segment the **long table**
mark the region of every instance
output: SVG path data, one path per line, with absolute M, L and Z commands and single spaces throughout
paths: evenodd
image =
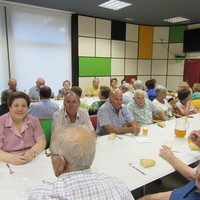
M 187 135 L 184 139 L 176 138 L 174 134 L 175 120 L 166 121 L 166 127 L 164 128 L 159 127 L 155 124 L 148 126 L 149 130 L 148 136 L 142 136 L 141 133 L 137 136 L 129 134 L 120 135 L 111 141 L 108 135 L 99 137 L 97 139 L 97 147 L 95 159 L 91 168 L 95 170 L 103 172 L 109 175 L 117 177 L 127 184 L 130 190 L 133 190 L 149 183 L 157 179 L 165 176 L 175 171 L 174 168 L 167 162 L 158 155 L 161 147 L 165 142 L 165 140 L 171 140 L 173 143 L 172 151 L 176 151 L 175 155 L 187 164 L 191 164 L 200 159 L 200 151 L 193 151 L 188 148 Z M 26 199 L 31 190 L 36 186 L 42 184 L 44 180 L 50 182 L 56 180 L 52 168 L 50 159 L 45 156 L 44 151 L 31 162 L 21 166 L 9 165 L 14 172 L 11 175 L 5 163 L 0 163 L 0 190 L 1 198 L 5 200 L 15 199 L 16 200 L 21 200 Z M 189 124 L 188 135 L 190 131 L 197 129 L 200 130 L 200 117 L 198 113 L 192 118 L 188 119 Z M 149 158 L 156 160 L 156 165 L 149 168 L 143 168 L 140 163 L 140 159 L 144 159 Z M 137 139 L 148 140 L 150 141 L 147 143 L 138 143 Z M 138 169 L 133 168 L 129 163 Z

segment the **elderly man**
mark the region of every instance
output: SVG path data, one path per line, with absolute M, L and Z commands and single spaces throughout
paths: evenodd
M 128 83 L 124 83 L 126 84 L 122 85 L 123 99 L 123 104 L 127 104 L 126 105 L 131 102 L 132 102 L 133 98 L 133 93 L 131 92 L 132 88 L 130 84 Z
M 134 102 L 131 102 L 127 105 L 128 109 L 133 117 L 134 117 L 135 121 L 141 125 L 145 125 L 152 124 L 153 122 L 153 116 L 157 118 L 158 119 L 166 121 L 167 119 L 167 118 L 161 110 L 161 109 L 156 106 L 149 100 L 144 97 L 144 91 L 140 90 L 136 90 L 134 94 L 133 101 Z
M 51 158 L 52 163 L 54 172 L 58 179 L 53 183 L 46 183 L 39 187 L 33 190 L 29 197 L 29 200 L 59 199 L 78 200 L 101 200 L 110 200 L 121 199 L 132 200 L 134 199 L 132 195 L 128 189 L 126 185 L 116 178 L 108 176 L 102 173 L 91 170 L 90 167 L 94 159 L 95 153 L 95 146 L 96 142 L 95 138 L 91 132 L 87 128 L 78 126 L 73 126 L 62 129 L 59 133 L 53 135 L 50 147 L 50 152 L 46 152 L 46 156 Z
M 40 88 L 44 87 L 45 85 L 45 80 L 42 78 L 38 78 L 36 82 L 36 86 L 35 86 L 31 88 L 30 89 L 28 94 L 30 98 L 31 102 L 38 102 L 39 100 L 39 92 Z M 54 96 L 53 92 L 52 94 L 51 92 L 51 98 L 55 97 Z
M 97 78 L 96 77 L 93 81 L 93 85 L 89 87 L 87 92 L 86 96 L 91 97 L 98 97 L 99 91 L 100 93 L 99 83 L 99 79 Z
M 140 126 L 134 122 L 133 118 L 128 111 L 126 105 L 122 105 L 122 92 L 120 91 L 111 91 L 109 97 L 109 101 L 103 104 L 100 108 L 97 114 L 98 116 L 97 131 L 98 135 L 103 135 L 111 133 L 136 133 L 136 134 L 140 132 Z
M 14 79 L 9 79 L 8 84 L 9 88 L 7 88 L 13 92 L 16 92 L 17 90 L 17 81 Z
M 29 108 L 28 113 L 35 117 L 37 117 L 39 119 L 52 119 L 54 113 L 59 110 L 59 106 L 54 102 L 53 103 L 50 99 L 51 93 L 51 88 L 50 88 L 46 86 L 44 87 L 43 87 L 39 90 L 40 100 L 39 102 L 33 103 L 31 104 Z
M 53 116 L 53 123 L 52 132 L 53 132 L 61 128 L 62 127 L 67 126 L 73 124 L 81 125 L 85 125 L 89 130 L 94 132 L 94 129 L 92 124 L 90 120 L 88 112 L 84 109 L 79 107 L 80 105 L 80 98 L 72 91 L 71 91 L 65 96 L 64 103 L 64 108 L 63 108 L 55 113 Z

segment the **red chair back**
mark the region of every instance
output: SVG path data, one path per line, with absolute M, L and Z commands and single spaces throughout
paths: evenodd
M 90 119 L 95 130 L 96 130 L 97 124 L 97 115 L 90 115 Z

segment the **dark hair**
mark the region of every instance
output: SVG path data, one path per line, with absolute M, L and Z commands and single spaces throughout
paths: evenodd
M 4 90 L 1 94 L 1 103 L 7 104 L 8 99 L 10 95 L 13 91 L 9 89 Z
M 46 86 L 41 88 L 40 87 L 39 93 L 40 97 L 42 97 L 46 99 L 49 99 L 51 96 L 51 88 Z
M 188 97 L 190 94 L 191 93 L 190 90 L 186 89 L 182 89 L 184 90 L 180 90 L 178 93 L 178 97 L 180 101 L 181 99 L 181 101 Z
M 70 81 L 69 80 L 65 80 L 63 83 L 63 87 L 66 81 L 67 82 L 68 82 L 70 86 Z
M 79 97 L 81 97 L 82 93 L 82 89 L 78 86 L 74 86 L 69 90 L 72 91 Z
M 146 89 L 154 89 L 155 85 L 155 82 L 152 80 L 148 80 L 145 82 L 145 86 L 148 88 Z
M 113 78 L 110 80 L 110 84 L 115 80 L 117 82 L 118 82 L 117 78 Z
M 26 100 L 27 106 L 28 108 L 30 104 L 30 98 L 29 97 L 26 93 L 22 92 L 14 92 L 12 93 L 11 93 L 8 99 L 7 103 L 9 107 L 11 107 L 13 102 L 14 102 L 15 99 L 22 98 Z
M 110 88 L 107 86 L 101 86 L 100 89 L 100 95 L 106 99 L 109 98 Z
M 121 84 L 124 83 L 122 82 L 127 80 L 124 79 L 121 80 Z

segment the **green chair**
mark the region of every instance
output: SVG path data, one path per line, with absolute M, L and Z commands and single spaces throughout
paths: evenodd
M 45 135 L 47 145 L 46 143 L 46 149 L 49 147 L 50 143 L 51 135 L 52 121 L 53 120 L 48 120 L 40 119 L 41 126 Z

